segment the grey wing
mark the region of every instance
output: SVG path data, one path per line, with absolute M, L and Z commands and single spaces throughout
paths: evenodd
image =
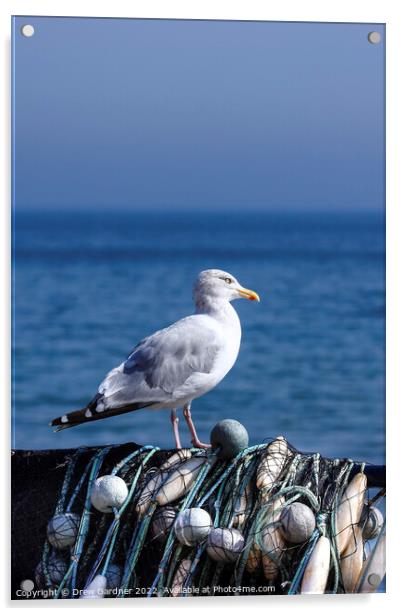
M 173 393 L 195 372 L 208 373 L 212 371 L 215 359 L 220 349 L 219 340 L 215 331 L 206 325 L 203 319 L 195 315 L 183 319 L 169 327 L 159 331 L 140 342 L 129 356 L 126 361 L 109 373 L 99 387 L 99 394 L 98 408 L 109 409 L 140 402 L 142 406 L 170 402 Z
M 172 393 L 183 384 L 194 372 L 210 373 L 213 367 L 215 359 L 220 347 L 215 331 L 202 324 L 195 318 L 190 317 L 180 321 L 169 327 L 156 333 L 140 342 L 123 365 L 123 372 L 128 375 L 141 373 L 149 389 L 159 389 L 168 394 Z

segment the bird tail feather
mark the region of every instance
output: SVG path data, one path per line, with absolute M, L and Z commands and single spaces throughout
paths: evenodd
M 84 408 L 68 413 L 52 420 L 49 425 L 55 428 L 55 432 L 74 427 L 81 424 L 130 412 L 151 406 L 158 403 L 156 402 L 138 402 L 123 406 L 97 411 L 96 409 L 100 396 L 98 395 Z

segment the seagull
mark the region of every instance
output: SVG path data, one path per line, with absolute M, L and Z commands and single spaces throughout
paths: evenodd
M 199 440 L 191 414 L 191 402 L 213 389 L 227 374 L 237 359 L 241 338 L 241 324 L 237 313 L 231 304 L 232 299 L 245 298 L 260 302 L 257 293 L 240 285 L 236 278 L 229 273 L 218 269 L 209 269 L 199 273 L 193 291 L 196 313 L 181 319 L 168 327 L 160 330 L 140 341 L 125 361 L 108 373 L 100 385 L 96 394 L 86 407 L 66 414 L 53 420 L 50 425 L 56 427 L 56 432 L 82 424 L 145 408 L 152 409 L 169 409 L 176 447 L 181 448 L 177 410 L 182 407 L 185 420 L 191 435 L 193 447 L 204 448 L 210 447 Z

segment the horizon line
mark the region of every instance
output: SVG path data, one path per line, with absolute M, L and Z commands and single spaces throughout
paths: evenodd
M 53 213 L 82 213 L 89 214 L 112 213 L 145 214 L 150 214 L 154 213 L 163 214 L 197 214 L 206 213 L 211 214 L 215 213 L 232 214 L 250 214 L 311 213 L 376 213 L 380 214 L 386 212 L 386 206 L 356 206 L 352 207 L 348 206 L 343 207 L 337 206 L 321 206 L 314 207 L 308 206 L 286 207 L 273 207 L 266 209 L 259 207 L 215 207 L 211 206 L 207 207 L 200 206 L 195 208 L 175 207 L 152 207 L 130 208 L 126 206 L 102 206 L 98 207 L 90 206 L 38 206 L 14 206 L 10 209 L 13 214 L 34 212 Z

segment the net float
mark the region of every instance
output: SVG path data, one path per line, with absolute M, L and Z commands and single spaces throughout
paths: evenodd
M 247 484 L 245 489 L 238 497 L 235 504 L 233 512 L 232 523 L 233 528 L 237 528 L 243 524 L 246 518 L 247 505 L 252 497 L 252 492 L 250 484 Z
M 208 536 L 206 544 L 206 550 L 210 558 L 217 562 L 230 563 L 236 561 L 243 550 L 244 546 L 244 538 L 238 530 L 231 528 L 216 527 L 211 530 Z
M 256 542 L 253 542 L 249 552 L 245 567 L 248 573 L 254 574 L 261 569 L 262 563 L 262 553 L 260 548 Z
M 213 527 L 212 520 L 208 512 L 204 509 L 196 507 L 181 510 L 174 521 L 174 532 L 177 539 L 182 545 L 193 546 L 200 544 L 205 540 Z
M 358 582 L 356 586 L 356 592 L 361 593 L 374 593 L 381 583 L 385 575 L 386 565 L 386 536 L 384 531 L 377 541 L 371 553 L 368 557 L 365 563 Z
M 47 526 L 47 539 L 52 546 L 57 549 L 64 549 L 75 544 L 81 519 L 79 515 L 71 512 L 66 512 L 64 513 L 56 514 L 49 522 Z
M 96 575 L 90 584 L 86 587 L 82 593 L 79 598 L 82 599 L 103 599 L 107 588 L 107 580 L 106 576 L 102 575 Z
M 108 567 L 106 572 L 107 584 L 107 589 L 112 589 L 119 588 L 121 582 L 122 576 L 122 569 L 118 564 L 111 563 Z
M 303 576 L 301 587 L 301 594 L 323 594 L 325 591 L 329 572 L 330 562 L 330 542 L 328 538 L 322 535 L 318 540 L 311 555 Z
M 181 449 L 168 458 L 165 462 L 161 465 L 160 470 L 164 470 L 171 469 L 175 465 L 186 460 L 191 458 L 192 454 L 190 449 Z
M 143 489 L 139 497 L 135 508 L 138 515 L 141 516 L 145 514 L 163 482 L 167 479 L 172 468 L 177 464 L 191 458 L 191 451 L 188 449 L 182 449 L 171 456 L 163 463 L 158 471 L 153 474 Z
M 185 559 L 180 562 L 173 579 L 172 586 L 172 596 L 177 597 L 181 595 L 183 590 L 183 585 L 185 582 L 190 571 L 192 563 L 192 559 Z
M 359 525 L 362 529 L 363 537 L 366 540 L 370 540 L 376 538 L 379 534 L 383 525 L 384 521 L 383 516 L 381 512 L 378 508 L 373 506 L 369 506 L 365 504 L 363 508 L 362 515 L 360 520 Z
M 49 557 L 47 564 L 47 571 L 51 584 L 57 585 L 61 582 L 67 572 L 68 566 L 67 562 L 63 559 L 58 556 L 57 553 L 52 553 Z M 37 566 L 35 570 L 35 579 L 36 583 L 39 588 L 43 588 L 46 583 L 46 579 L 45 575 L 42 561 L 40 561 Z
M 353 478 L 344 491 L 336 514 L 336 540 L 338 553 L 342 556 L 349 541 L 354 532 L 355 526 L 359 523 L 362 513 L 367 486 L 367 477 L 363 472 L 359 472 Z
M 163 541 L 166 539 L 175 520 L 177 515 L 177 510 L 175 507 L 167 506 L 166 507 L 158 508 L 155 513 L 152 520 L 152 531 L 153 537 L 159 541 Z
M 340 565 L 344 589 L 346 593 L 351 593 L 355 591 L 355 588 L 363 567 L 364 545 L 361 527 L 356 526 L 345 549 L 343 557 L 341 558 Z
M 287 460 L 289 450 L 287 442 L 283 436 L 279 436 L 267 446 L 266 452 L 258 466 L 257 471 L 256 485 L 259 490 L 270 490 L 282 471 Z
M 278 574 L 279 569 L 278 565 L 285 545 L 285 541 L 280 528 L 279 520 L 284 501 L 284 497 L 279 497 L 268 506 L 267 513 L 267 517 L 264 525 L 258 537 L 258 541 L 262 554 L 262 563 L 265 578 L 270 581 L 275 580 Z
M 282 510 L 280 517 L 281 528 L 283 536 L 290 543 L 299 544 L 308 540 L 311 536 L 316 526 L 316 520 L 313 511 L 305 504 L 298 502 L 293 502 Z
M 96 479 L 93 485 L 91 495 L 91 502 L 94 508 L 103 513 L 111 513 L 114 508 L 120 508 L 128 496 L 128 489 L 126 484 L 122 478 L 115 475 L 104 475 Z
M 189 459 L 182 463 L 179 467 L 174 470 L 159 488 L 155 499 L 159 506 L 163 506 L 177 500 L 188 492 L 205 464 L 210 464 L 216 462 L 216 456 L 197 456 Z
M 239 421 L 232 419 L 225 419 L 218 422 L 211 431 L 210 438 L 211 448 L 216 451 L 216 455 L 221 459 L 230 460 L 237 456 L 242 451 L 248 447 L 249 441 L 249 437 L 246 429 Z

